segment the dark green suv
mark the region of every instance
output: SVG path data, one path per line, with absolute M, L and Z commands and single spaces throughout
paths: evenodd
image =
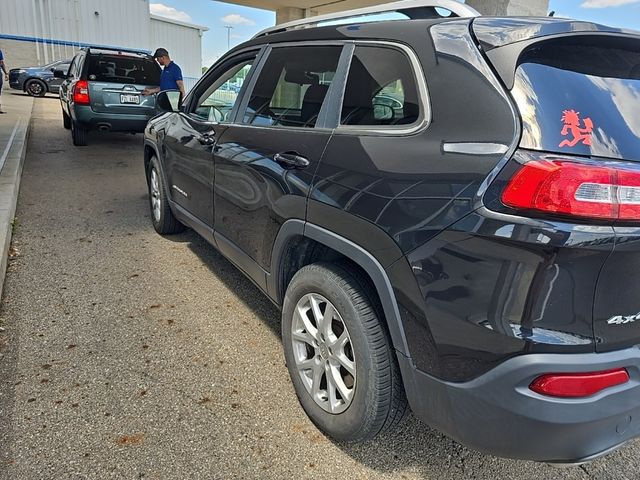
M 54 71 L 55 77 L 64 79 L 60 89 L 60 96 L 64 128 L 71 129 L 74 146 L 83 146 L 87 144 L 87 132 L 91 130 L 108 131 L 143 132 L 148 120 L 155 114 L 155 96 L 142 96 L 142 91 L 148 87 L 155 87 L 159 85 L 161 71 L 159 66 L 148 53 L 136 51 L 99 49 L 86 48 L 75 54 L 67 74 L 59 70 Z

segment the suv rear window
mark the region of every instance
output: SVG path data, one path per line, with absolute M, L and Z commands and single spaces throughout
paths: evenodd
M 549 152 L 640 161 L 640 78 L 640 43 L 621 38 L 581 37 L 545 42 L 524 54 L 517 69 L 512 93 L 521 114 L 523 125 L 521 147 Z
M 156 86 L 160 84 L 160 68 L 153 59 L 149 58 L 126 55 L 118 55 L 98 54 L 89 56 L 89 62 L 88 79 L 96 81 L 116 83 L 123 83 L 150 86 Z

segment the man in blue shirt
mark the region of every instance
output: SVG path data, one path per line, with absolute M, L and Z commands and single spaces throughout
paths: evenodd
M 8 73 L 5 65 L 2 50 L 0 50 L 0 68 L 1 68 L 3 73 L 4 73 L 4 78 L 7 82 L 9 79 Z M 0 77 L 0 96 L 2 92 L 3 81 L 3 77 L 1 74 Z M 0 105 L 0 115 L 6 113 L 2 110 L 1 106 L 1 102 Z
M 179 90 L 182 98 L 184 98 L 185 93 L 182 72 L 180 67 L 170 59 L 168 51 L 163 48 L 159 48 L 154 52 L 154 57 L 163 68 L 160 79 L 160 87 L 147 88 L 143 91 L 143 95 L 151 95 L 158 92 L 168 90 Z

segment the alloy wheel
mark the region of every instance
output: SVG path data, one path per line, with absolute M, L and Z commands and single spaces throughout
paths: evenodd
M 155 222 L 160 222 L 161 210 L 161 204 L 159 182 L 159 177 L 157 173 L 155 168 L 152 168 L 150 175 L 150 189 L 152 210 Z
M 310 293 L 303 296 L 296 305 L 291 327 L 293 352 L 298 373 L 307 391 L 317 405 L 329 413 L 337 414 L 346 410 L 352 402 L 356 385 L 356 365 L 350 336 L 345 324 L 336 308 L 324 297 L 315 293 Z
M 31 82 L 28 87 L 29 88 L 29 92 L 34 96 L 39 96 L 42 94 L 43 90 L 43 86 L 38 82 Z

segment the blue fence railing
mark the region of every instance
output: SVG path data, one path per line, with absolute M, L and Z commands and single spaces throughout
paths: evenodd
M 197 82 L 200 78 L 192 77 L 183 77 L 183 80 L 185 88 L 185 92 L 188 92 Z

